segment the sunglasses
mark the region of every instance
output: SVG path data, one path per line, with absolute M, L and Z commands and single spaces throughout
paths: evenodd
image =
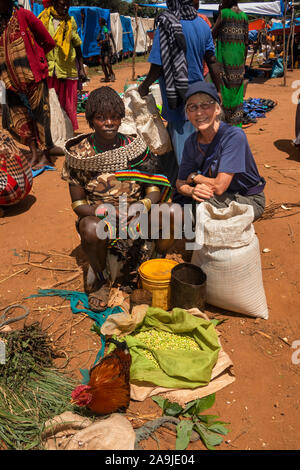
M 186 106 L 187 111 L 191 112 L 195 112 L 199 110 L 198 109 L 204 110 L 208 110 L 214 103 L 215 105 L 215 101 L 211 100 L 211 101 L 200 103 L 190 104 Z

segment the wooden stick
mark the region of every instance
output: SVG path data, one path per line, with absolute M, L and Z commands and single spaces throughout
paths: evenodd
M 55 340 L 55 342 L 63 336 L 68 330 L 69 328 L 71 332 L 71 329 L 74 327 L 79 323 L 85 319 L 85 318 L 89 318 L 87 317 L 89 316 L 83 313 L 84 315 L 84 317 L 80 319 L 80 320 L 75 323 L 70 325 L 64 330 L 63 331 Z M 54 335 L 56 332 L 53 333 L 53 334 Z
M 34 263 L 28 262 L 23 264 L 28 264 L 31 266 L 48 270 L 70 272 L 80 272 L 79 269 L 80 268 L 65 268 L 51 267 L 41 266 Z
M 73 258 L 71 255 L 64 254 L 59 252 L 55 250 L 51 250 L 48 252 L 52 255 L 50 256 L 58 256 L 70 258 L 74 259 Z
M 279 336 L 277 337 L 286 344 L 291 347 L 291 345 L 287 340 L 286 338 L 283 338 Z
M 56 287 L 62 284 L 64 284 L 70 282 L 74 280 L 79 276 L 80 276 L 81 272 L 79 272 L 74 275 L 64 280 L 60 281 L 57 282 L 49 286 L 45 287 L 38 286 L 41 288 L 46 289 L 51 289 Z
M 26 271 L 26 268 L 25 268 L 21 270 L 16 272 L 5 278 L 1 280 L 0 279 L 0 283 L 1 283 L 20 273 Z
M 260 334 L 260 335 L 265 337 L 269 339 L 272 339 L 272 337 L 263 332 L 258 330 L 259 331 L 254 331 L 254 333 L 256 333 Z
M 135 60 L 137 43 L 138 35 L 138 29 L 139 29 L 137 13 L 138 5 L 134 3 L 135 14 L 136 28 L 136 35 L 134 44 L 134 48 L 132 60 L 132 81 L 136 80 L 135 79 Z
M 290 29 L 287 42 L 287 47 L 286 64 L 286 68 L 287 66 L 287 59 L 289 54 L 289 50 L 292 34 L 292 25 L 294 20 L 293 19 L 293 14 L 294 10 L 292 7 L 292 16 L 290 22 Z
M 45 256 L 49 258 L 50 256 L 50 254 L 49 253 L 45 253 L 40 251 L 36 251 L 25 249 L 22 250 L 25 252 L 31 254 L 37 254 Z
M 285 43 L 286 31 L 285 32 L 286 18 L 287 8 L 288 0 L 285 0 L 284 3 L 284 15 L 282 23 L 283 23 L 283 66 L 284 70 L 283 77 L 283 85 L 286 86 L 286 54 L 286 47 Z
M 251 59 L 249 66 L 249 68 L 251 68 L 253 61 L 255 55 L 258 49 L 258 46 L 257 48 L 253 47 L 253 51 Z
M 59 309 L 66 308 L 70 308 L 70 306 L 68 305 L 56 306 L 52 306 L 50 305 L 46 307 L 39 307 L 32 310 L 35 311 L 40 311 L 38 312 L 46 311 L 50 309 L 50 310 L 54 310 L 58 312 L 59 312 Z
M 292 35 L 291 36 L 291 68 L 293 71 L 294 67 L 294 50 L 293 52 L 294 44 L 295 24 L 294 20 L 294 16 L 295 12 L 294 5 L 292 5 L 292 10 L 291 27 L 290 25 Z

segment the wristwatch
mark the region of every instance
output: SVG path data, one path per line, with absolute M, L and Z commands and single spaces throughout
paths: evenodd
M 197 172 L 193 172 L 190 176 L 192 183 L 194 183 L 194 179 L 197 175 Z

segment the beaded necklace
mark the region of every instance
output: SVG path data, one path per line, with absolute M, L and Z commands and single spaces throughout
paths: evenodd
M 149 148 L 147 147 L 144 157 L 136 163 L 135 164 L 131 164 L 129 165 L 129 169 L 131 169 L 135 167 L 140 165 L 140 164 L 144 162 L 149 155 Z
M 99 154 L 108 151 L 106 150 L 99 150 L 96 143 L 96 137 L 94 132 L 91 136 L 91 142 L 92 146 L 96 153 L 97 154 Z M 121 134 L 117 133 L 117 141 L 113 146 L 111 150 L 113 150 L 116 148 L 125 146 L 124 145 L 124 141 L 122 138 Z M 122 144 L 117 146 L 117 145 L 120 141 L 121 143 Z

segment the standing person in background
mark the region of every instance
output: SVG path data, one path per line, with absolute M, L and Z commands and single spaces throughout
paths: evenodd
M 208 25 L 211 29 L 212 26 L 211 23 L 206 15 L 200 13 L 196 13 L 198 14 L 198 17 L 202 18 Z M 206 78 L 209 72 L 209 69 L 204 59 L 203 62 L 203 74 L 204 78 Z M 199 8 L 199 0 L 193 0 L 193 5 L 196 10 L 200 9 Z
M 236 0 L 222 0 L 220 7 L 220 13 L 212 31 L 213 36 L 216 40 L 216 56 L 223 69 L 223 82 L 221 88 L 222 100 L 222 104 L 225 115 L 225 119 L 227 123 L 241 127 L 242 126 L 243 108 L 244 85 L 245 63 L 247 57 L 248 45 L 248 19 L 246 14 L 240 10 Z
M 58 97 L 60 104 L 70 119 L 74 130 L 78 130 L 77 113 L 77 84 L 78 78 L 82 80 L 86 79 L 86 75 L 84 69 L 82 52 L 80 47 L 82 42 L 77 31 L 77 25 L 74 17 L 69 16 L 68 12 L 70 5 L 70 0 L 54 0 L 47 3 L 48 7 L 38 16 L 55 41 L 56 46 L 47 56 L 49 71 L 48 84 L 49 88 L 54 88 Z M 79 73 L 77 70 L 75 58 L 78 60 L 79 68 Z
M 182 158 L 182 154 L 185 141 L 194 131 L 192 123 L 187 120 L 184 110 L 184 98 L 189 84 L 203 79 L 203 58 L 206 61 L 213 81 L 220 93 L 220 82 L 213 41 L 209 26 L 198 16 L 193 4 L 193 0 L 167 0 L 167 9 L 160 14 L 156 21 L 158 27 L 155 32 L 153 43 L 149 58 L 151 65 L 148 75 L 139 88 L 140 96 L 148 95 L 150 85 L 157 79 L 159 80 L 163 104 L 162 117 L 168 121 L 168 129 L 172 142 L 177 161 L 168 161 L 168 178 L 173 183 L 174 179 L 170 173 L 174 173 L 171 167 L 177 166 L 176 175 Z
M 100 62 L 105 77 L 101 79 L 101 82 L 115 82 L 115 75 L 113 71 L 112 67 L 113 47 L 116 54 L 116 47 L 114 39 L 112 35 L 108 30 L 105 19 L 100 17 L 99 21 L 100 27 L 100 31 L 97 37 L 97 42 L 100 48 Z
M 296 110 L 295 123 L 295 133 L 296 137 L 295 140 L 292 141 L 294 146 L 298 148 L 300 148 L 300 94 L 298 97 L 298 102 Z
M 80 25 L 81 31 L 81 35 L 82 35 L 84 30 L 85 24 L 85 15 L 86 17 L 84 9 L 81 9 L 80 13 L 81 17 L 81 27 Z
M 56 44 L 41 22 L 28 10 L 18 7 L 18 3 L 11 0 L 0 0 L 0 77 L 6 89 L 6 101 L 3 107 L 2 124 L 19 143 L 29 146 L 31 153 L 29 164 L 36 169 L 41 166 L 52 164 L 49 158 L 49 151 L 53 146 L 50 128 L 50 116 L 49 97 L 47 84 L 48 68 L 46 55 Z

